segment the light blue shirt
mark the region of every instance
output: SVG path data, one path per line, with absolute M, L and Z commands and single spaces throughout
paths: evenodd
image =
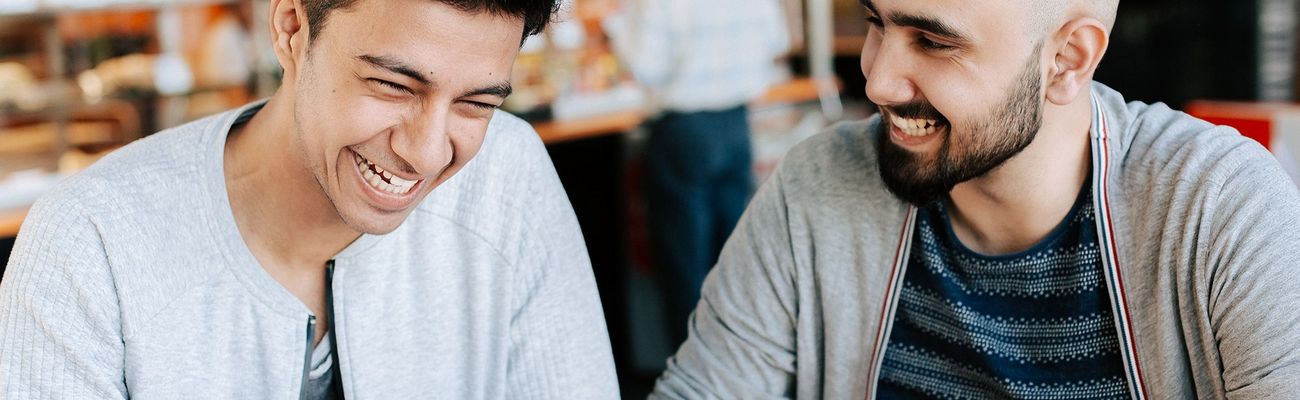
M 620 11 L 605 20 L 605 28 L 620 59 L 627 64 L 638 82 L 649 90 L 654 108 L 684 112 L 727 109 L 752 101 L 783 76 L 775 61 L 789 50 L 790 42 L 785 16 L 777 0 L 623 0 Z

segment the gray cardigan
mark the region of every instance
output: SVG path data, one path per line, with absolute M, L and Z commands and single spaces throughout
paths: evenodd
M 1268 151 L 1229 128 L 1214 126 L 1158 104 L 1126 103 L 1118 92 L 1094 83 L 1092 140 L 1094 199 L 1106 275 L 1127 375 L 1135 398 L 1288 398 L 1300 396 L 1300 269 L 1300 194 Z M 719 398 L 803 398 L 872 399 L 912 236 L 914 210 L 885 191 L 877 170 L 872 120 L 843 124 L 796 147 L 756 195 L 703 287 L 703 297 L 690 324 L 690 337 L 671 360 L 652 397 L 692 399 Z
M 154 399 L 299 399 L 310 359 L 313 317 L 311 311 L 262 269 L 242 241 L 229 206 L 222 169 L 225 135 L 245 107 L 151 136 L 115 152 L 79 175 L 70 178 L 38 202 L 25 222 L 0 289 L 0 398 L 24 399 L 115 398 Z M 336 338 L 344 393 L 350 399 L 471 398 L 615 398 L 618 394 L 611 354 L 591 268 L 577 222 L 540 139 L 526 123 L 501 111 L 494 116 L 482 150 L 460 173 L 432 192 L 397 230 L 384 236 L 364 235 L 334 258 L 332 335 Z

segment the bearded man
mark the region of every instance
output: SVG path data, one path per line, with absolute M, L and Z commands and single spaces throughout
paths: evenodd
M 1268 151 L 1229 128 L 1208 124 L 1160 104 L 1127 103 L 1119 93 L 1091 79 L 1107 47 L 1119 0 L 863 0 L 871 26 L 861 58 L 867 94 L 881 112 L 868 120 L 843 124 L 794 148 L 751 203 L 706 282 L 685 343 L 670 361 L 653 398 L 1275 398 L 1292 396 L 1300 382 L 1300 262 L 1300 194 Z

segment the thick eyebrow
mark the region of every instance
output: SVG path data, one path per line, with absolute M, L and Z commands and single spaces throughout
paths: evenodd
M 433 84 L 430 79 L 421 74 L 414 68 L 392 57 L 386 56 L 361 55 L 356 58 L 374 66 L 394 72 L 411 78 L 426 86 Z M 509 82 L 501 82 L 488 86 L 468 91 L 461 96 L 466 97 L 478 95 L 489 95 L 504 98 L 508 97 L 512 92 L 512 87 Z
M 888 20 L 895 25 L 909 27 L 921 30 L 959 42 L 970 42 L 970 36 L 964 33 L 960 30 L 936 18 L 923 15 L 906 14 L 892 13 L 886 17 L 881 15 L 876 9 L 872 0 L 860 0 L 861 4 L 874 14 Z
M 430 85 L 431 81 L 420 73 L 414 68 L 392 57 L 386 56 L 361 55 L 356 58 L 374 66 L 394 72 L 411 78 L 426 86 Z
M 969 37 L 955 28 L 935 18 L 919 15 L 893 14 L 888 18 L 896 25 L 910 27 L 954 40 L 960 42 L 970 42 Z
M 468 97 L 478 95 L 490 95 L 499 97 L 503 99 L 509 96 L 512 92 L 512 86 L 507 82 L 501 82 L 493 85 L 476 89 L 469 91 L 462 95 L 462 97 Z

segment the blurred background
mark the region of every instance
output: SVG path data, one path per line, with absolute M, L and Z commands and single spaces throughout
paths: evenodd
M 266 17 L 269 0 L 4 0 L 0 2 L 0 267 L 5 265 L 28 206 L 55 183 L 119 147 L 149 134 L 270 95 L 278 85 L 280 70 L 269 48 Z M 632 3 L 654 3 L 650 0 L 571 0 L 545 34 L 527 40 L 515 65 L 514 91 L 504 108 L 533 122 L 550 152 L 584 231 L 605 309 L 622 385 L 627 397 L 643 397 L 678 344 L 662 261 L 673 256 L 652 238 L 656 228 L 647 205 L 646 180 L 655 177 L 655 145 L 648 145 L 667 114 L 694 118 L 702 109 L 667 100 L 671 83 L 647 81 L 636 59 L 637 45 L 654 46 L 654 41 L 629 39 L 620 22 L 644 17 Z M 1108 54 L 1096 77 L 1133 100 L 1166 103 L 1212 121 L 1233 126 L 1273 150 L 1293 175 L 1300 178 L 1300 106 L 1295 106 L 1298 0 L 1123 0 Z M 763 62 L 762 90 L 731 100 L 742 120 L 741 140 L 752 156 L 741 158 L 744 183 L 752 188 L 761 182 L 790 147 L 836 121 L 866 118 L 873 112 L 866 100 L 858 59 L 867 26 L 858 0 L 772 0 L 778 20 L 746 20 L 777 34 L 770 49 L 781 49 Z M 710 29 L 670 25 L 677 49 L 709 40 Z M 704 10 L 689 11 L 700 21 L 723 15 Z M 710 264 L 717 245 L 703 249 Z M 707 85 L 697 90 L 709 96 Z

